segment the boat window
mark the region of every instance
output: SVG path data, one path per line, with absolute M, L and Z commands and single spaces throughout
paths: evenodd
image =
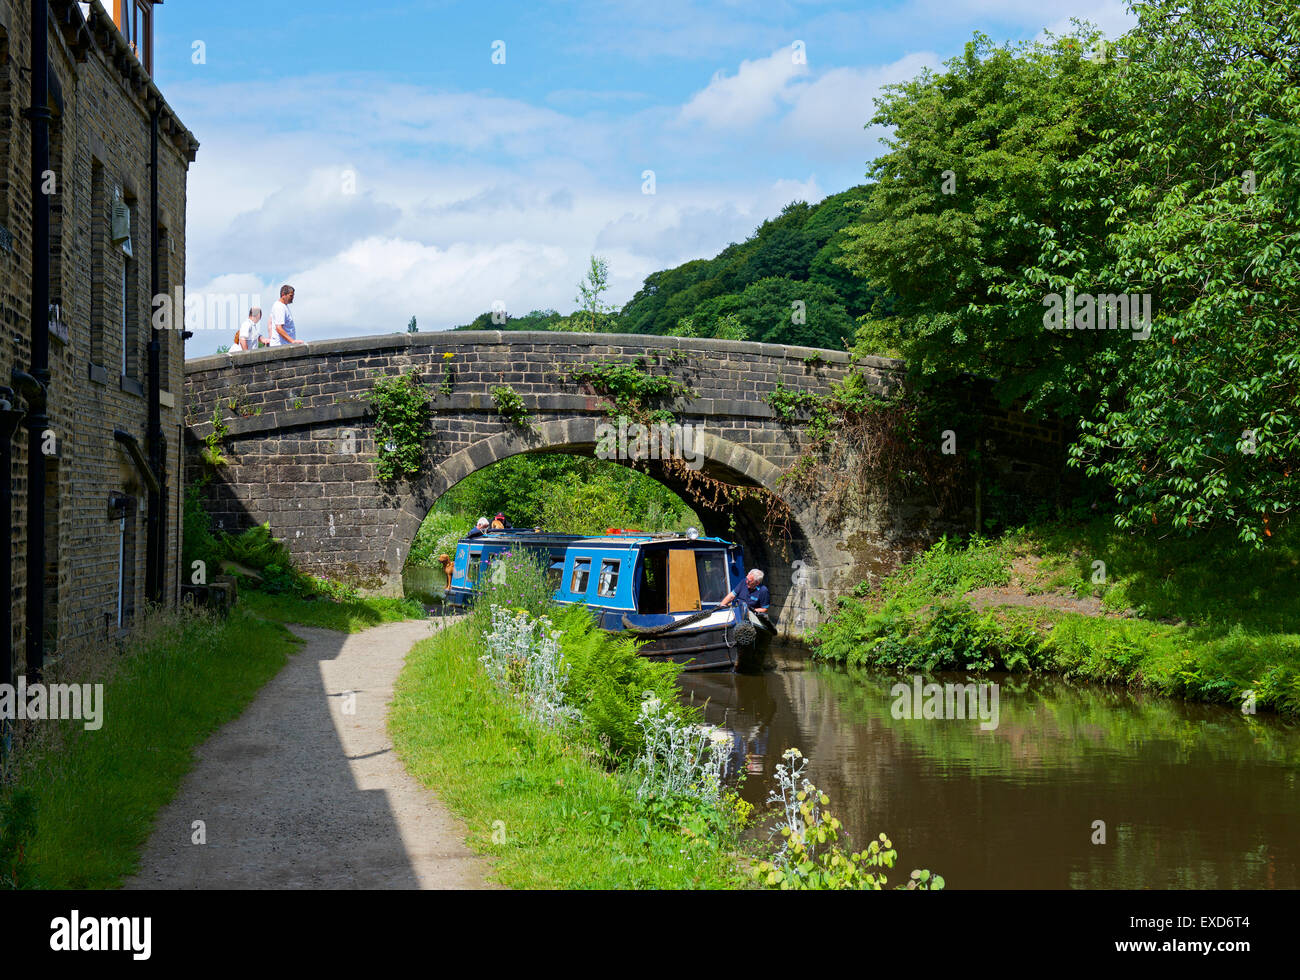
M 729 591 L 725 557 L 723 551 L 697 551 L 695 555 L 700 598 L 701 603 L 719 603 Z
M 563 561 L 558 561 L 553 563 L 548 567 L 546 579 L 548 588 L 552 593 L 559 590 L 562 586 L 563 572 Z
M 591 558 L 575 558 L 573 570 L 570 582 L 570 592 L 579 595 L 585 595 L 587 590 L 591 563 Z
M 468 570 L 466 576 L 467 582 L 472 585 L 477 584 L 480 569 L 481 555 L 481 551 L 470 552 Z
M 620 559 L 602 559 L 598 583 L 598 595 L 602 597 L 613 597 L 617 591 L 620 566 Z

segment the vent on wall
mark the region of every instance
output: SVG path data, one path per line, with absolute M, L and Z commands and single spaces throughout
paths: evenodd
M 112 208 L 110 237 L 113 244 L 121 246 L 124 253 L 128 256 L 132 256 L 131 239 L 131 221 L 130 208 L 117 192 Z

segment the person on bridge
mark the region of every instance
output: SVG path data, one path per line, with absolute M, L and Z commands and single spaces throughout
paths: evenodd
M 770 593 L 767 587 L 762 584 L 764 577 L 764 572 L 758 569 L 751 569 L 744 580 L 720 602 L 720 606 L 728 606 L 734 601 L 738 601 L 746 607 L 765 616 L 769 615 L 770 599 Z
M 258 307 L 251 307 L 248 313 L 248 317 L 244 322 L 235 335 L 235 350 L 249 351 L 262 345 L 262 341 L 258 329 L 258 324 L 262 316 L 262 310 Z
M 293 317 L 289 307 L 294 301 L 295 291 L 291 285 L 285 284 L 280 288 L 280 298 L 272 307 L 268 325 L 269 345 L 273 347 L 292 344 L 300 344 L 304 342 L 296 339 L 296 329 Z

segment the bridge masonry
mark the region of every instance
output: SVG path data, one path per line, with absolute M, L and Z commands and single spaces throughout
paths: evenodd
M 372 336 L 186 361 L 187 479 L 202 484 L 202 498 L 217 527 L 232 532 L 267 521 L 303 569 L 389 593 L 400 591 L 401 570 L 416 530 L 437 497 L 474 471 L 521 452 L 565 452 L 594 456 L 597 426 L 608 421 L 606 401 L 567 375 L 573 368 L 618 362 L 640 363 L 650 373 L 671 375 L 689 384 L 697 395 L 668 405 L 680 423 L 695 426 L 704 475 L 782 494 L 781 475 L 799 458 L 808 441 L 802 426 L 781 421 L 764 399 L 779 386 L 825 393 L 853 364 L 846 353 L 719 340 L 539 332 L 450 332 Z M 812 505 L 792 500 L 789 538 L 773 537 L 765 526 L 765 507 L 752 497 L 730 513 L 699 506 L 677 476 L 652 464 L 647 471 L 693 504 L 707 533 L 735 537 L 745 546 L 748 565 L 765 568 L 783 628 L 798 635 L 814 625 L 835 594 L 891 569 L 931 538 L 961 525 L 918 502 L 871 508 L 832 529 Z M 383 486 L 375 478 L 373 424 L 367 396 L 376 378 L 418 370 L 433 398 L 426 473 L 415 481 Z M 901 362 L 869 357 L 857 362 L 872 387 L 883 394 L 902 382 Z M 490 391 L 503 384 L 516 390 L 533 417 L 525 429 L 499 414 Z M 212 471 L 197 451 L 212 431 L 214 410 L 223 419 L 222 453 L 228 462 Z M 1012 438 L 1031 437 L 1023 419 L 1008 429 Z M 450 395 L 439 389 L 449 376 Z

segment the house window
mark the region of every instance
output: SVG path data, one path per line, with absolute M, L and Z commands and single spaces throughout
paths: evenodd
M 611 598 L 615 596 L 617 590 L 620 566 L 620 560 L 614 559 L 602 559 L 600 567 L 597 595 L 601 597 Z
M 149 73 L 153 74 L 152 53 L 152 0 L 114 0 L 114 18 L 138 59 Z
M 469 585 L 473 586 L 477 584 L 480 572 L 481 556 L 481 551 L 475 551 L 470 553 L 468 570 L 466 578 Z
M 574 562 L 570 583 L 570 592 L 577 595 L 585 595 L 588 587 L 591 563 L 591 558 L 577 558 Z

